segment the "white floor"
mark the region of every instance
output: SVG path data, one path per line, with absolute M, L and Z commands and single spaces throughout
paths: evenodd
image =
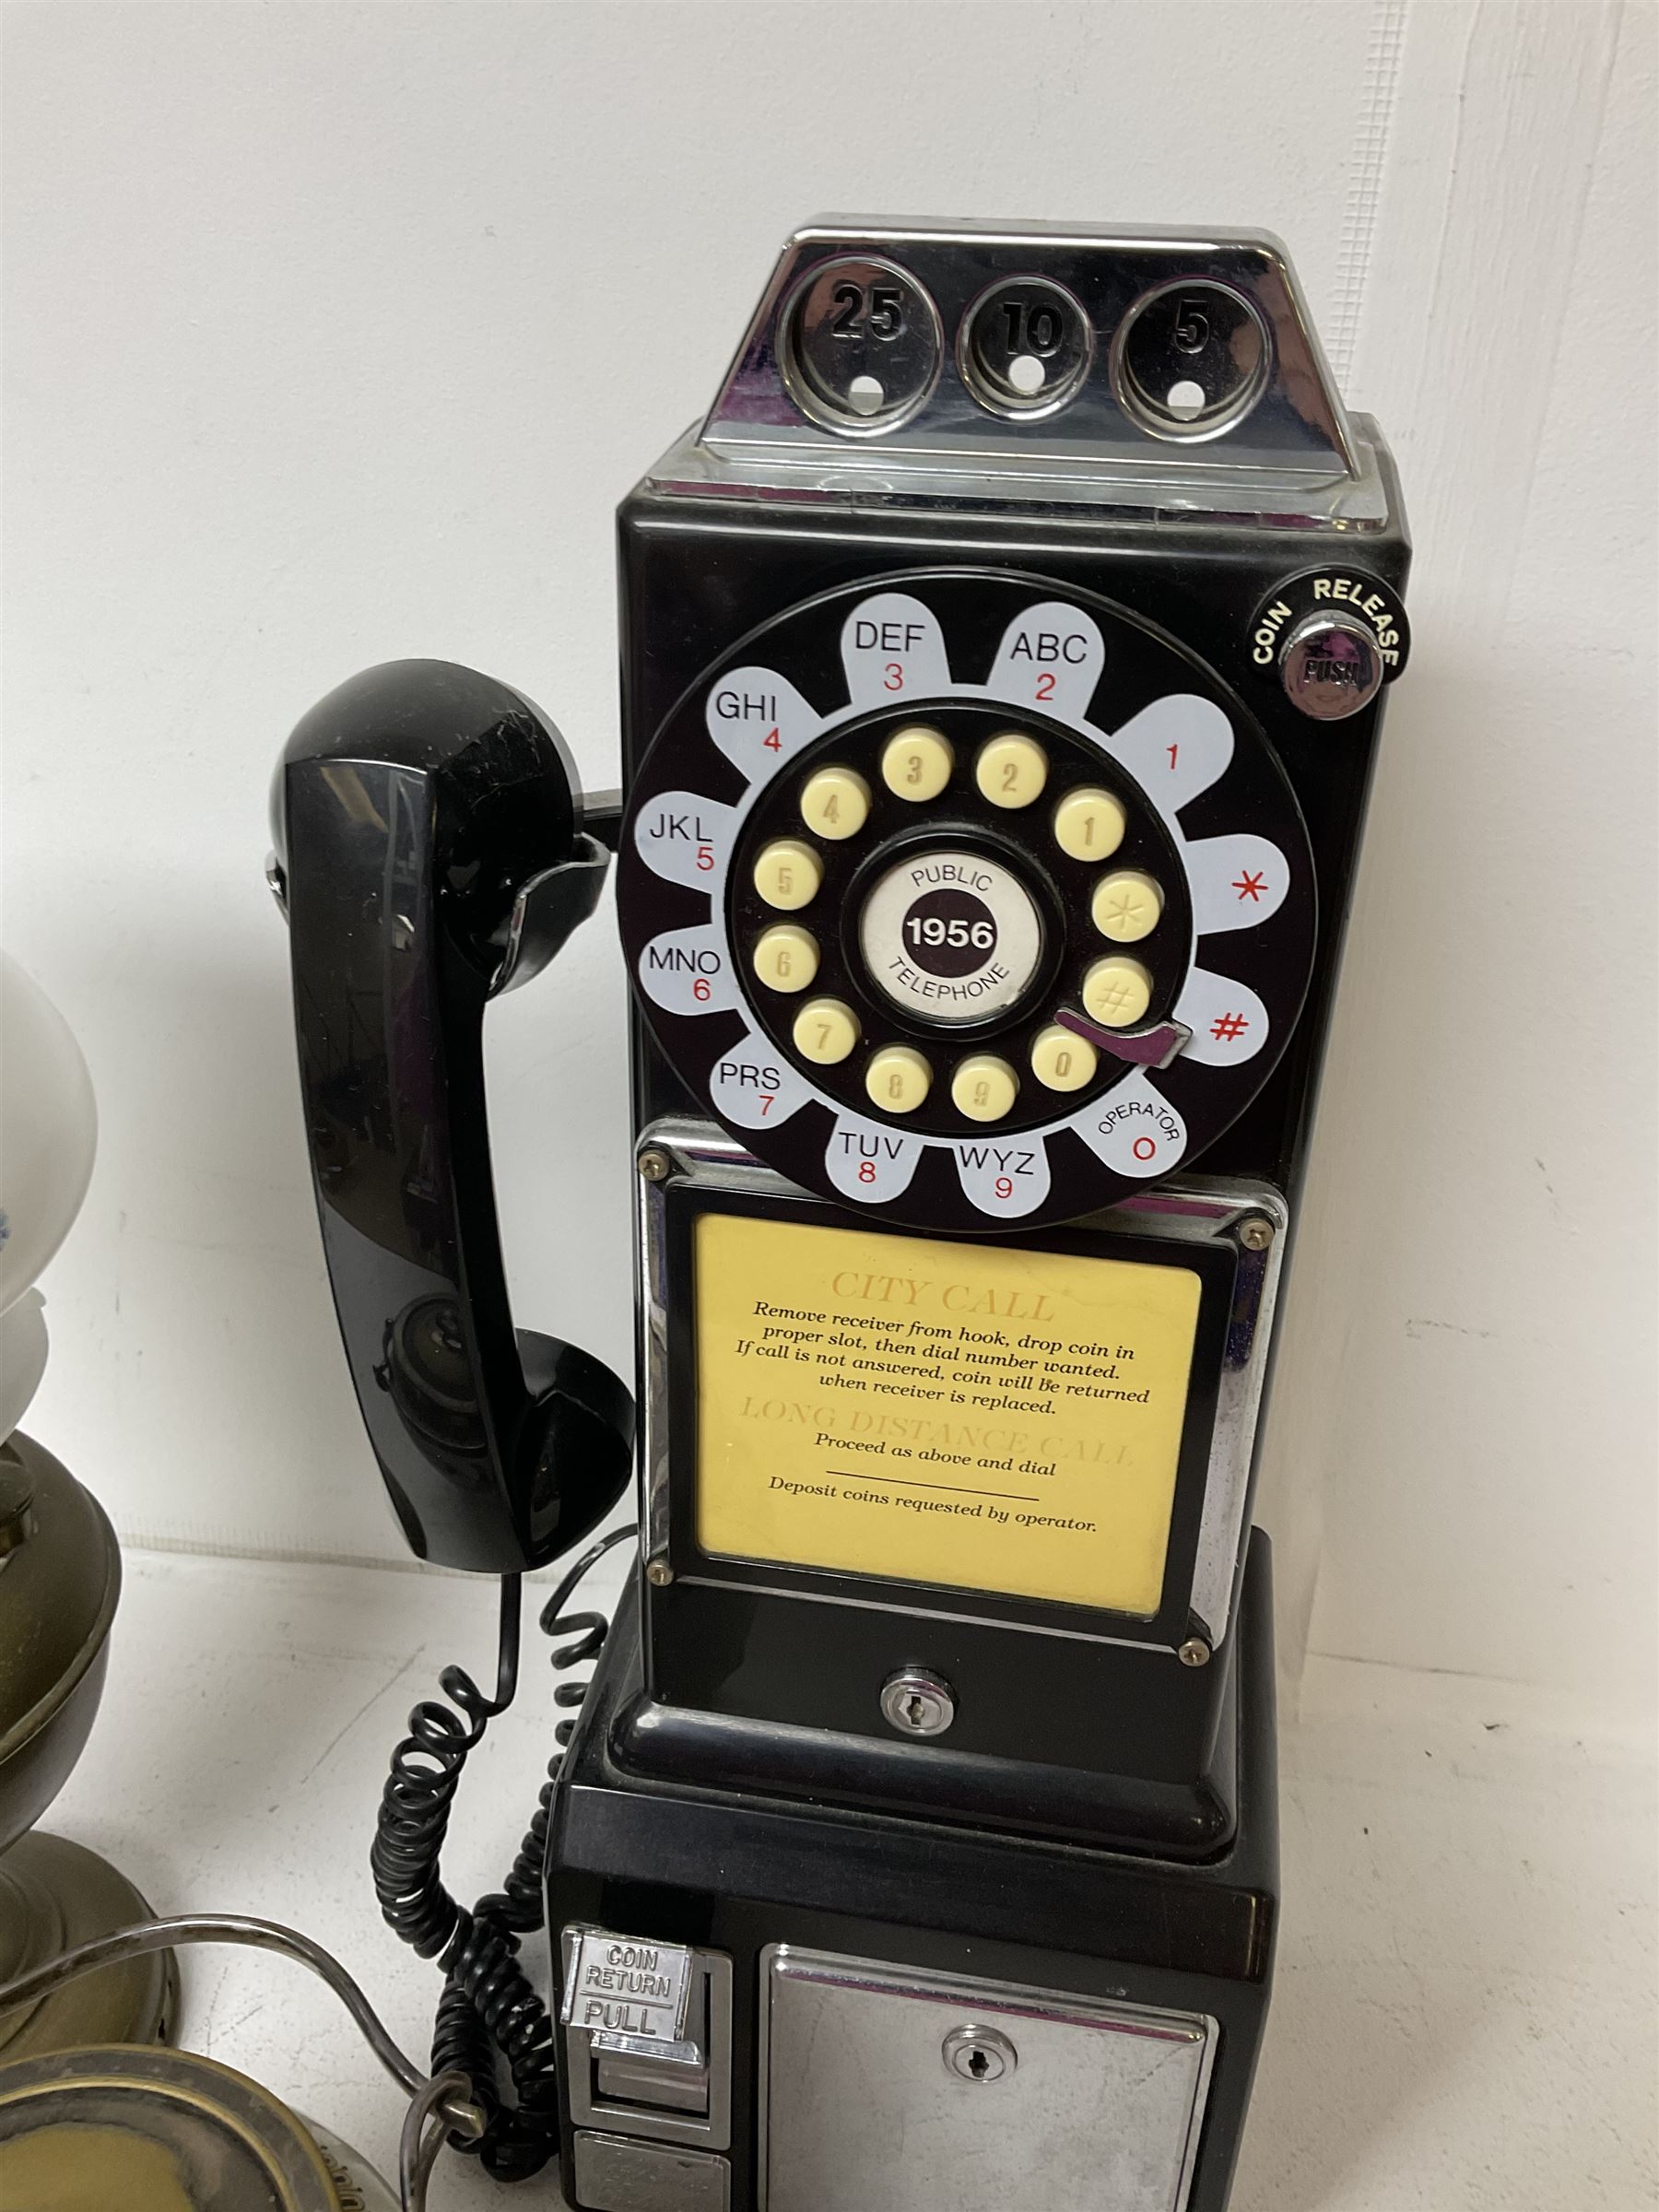
M 1640 2212 L 1656 2203 L 1653 1789 L 1646 1747 L 1600 1738 L 1516 1687 L 1316 1661 L 1284 1751 L 1284 1919 L 1276 2003 L 1233 2212 Z M 458 1577 L 130 1553 L 104 1707 L 87 1753 L 45 1824 L 105 1850 L 145 1888 L 157 1911 L 237 1910 L 295 1924 L 332 1948 L 364 1984 L 405 2048 L 423 2060 L 436 1980 L 381 1924 L 365 1862 L 388 1748 L 443 1665 L 458 1659 L 484 1679 L 494 1660 L 492 1594 Z M 399 2101 L 331 1995 L 300 1969 L 261 1953 L 200 1950 L 186 1956 L 182 2042 L 255 2075 L 393 2170 Z M 458 1892 L 494 1886 L 533 1803 L 548 1742 L 547 1678 L 530 1636 L 520 1702 L 491 1735 L 460 1794 L 446 1871 Z M 434 2212 L 512 2205 L 474 2170 L 448 2159 L 433 2189 Z M 535 2184 L 517 2200 L 547 2206 L 550 2191 Z

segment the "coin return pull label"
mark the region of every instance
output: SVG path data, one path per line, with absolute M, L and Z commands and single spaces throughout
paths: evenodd
M 700 2063 L 701 2054 L 682 2044 L 693 1970 L 689 1948 L 588 1930 L 577 1936 L 568 1978 L 561 2018 L 564 2025 L 594 2033 L 599 2047 L 639 2052 L 642 2046 L 663 2046 L 656 2055 L 677 2055 L 683 2049 L 689 2063 Z

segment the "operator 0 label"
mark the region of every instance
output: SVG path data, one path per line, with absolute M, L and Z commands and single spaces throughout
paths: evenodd
M 1150 1618 L 1160 1603 L 1201 1290 L 1199 1275 L 1185 1267 L 936 1241 L 709 1213 L 696 1227 L 697 1538 L 704 1552 L 1073 1604 Z

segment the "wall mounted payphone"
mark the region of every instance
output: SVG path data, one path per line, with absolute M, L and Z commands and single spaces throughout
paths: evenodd
M 1268 1549 L 1248 1524 L 1255 1434 L 1385 685 L 1405 665 L 1407 545 L 1393 466 L 1374 424 L 1344 412 L 1282 249 L 1267 236 L 824 221 L 791 240 L 708 418 L 651 470 L 620 511 L 625 798 L 580 798 L 552 724 L 510 688 L 442 663 L 400 663 L 347 682 L 299 725 L 277 778 L 276 882 L 290 921 L 301 1074 L 322 1223 L 348 1359 L 383 1476 L 420 1556 L 508 1577 L 498 1699 L 448 1677 L 457 1712 L 424 1706 L 394 1768 L 374 1865 L 388 1918 L 446 1970 L 439 2043 L 480 2074 L 503 2054 L 492 2163 L 521 2174 L 558 2149 L 569 2201 L 592 2212 L 987 2212 L 1011 2206 L 1217 2212 L 1227 2201 L 1268 1994 L 1277 1885 Z M 585 1353 L 512 1329 L 488 1176 L 479 1033 L 487 999 L 537 970 L 595 904 L 612 850 L 633 1005 L 641 1566 L 506 1889 L 468 1914 L 441 1888 L 436 1856 L 459 1763 L 512 1681 L 519 1574 L 580 1545 L 620 1498 L 636 1459 L 629 1393 Z M 515 1953 L 545 1909 L 554 1963 L 545 2010 Z

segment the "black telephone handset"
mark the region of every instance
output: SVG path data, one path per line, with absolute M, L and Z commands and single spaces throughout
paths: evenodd
M 391 663 L 359 675 L 328 695 L 297 726 L 279 764 L 273 793 L 274 886 L 288 913 L 305 1124 L 329 1274 L 353 1382 L 384 1480 L 412 1549 L 435 1564 L 507 1574 L 535 1567 L 579 1542 L 618 1500 L 630 1474 L 633 1425 L 630 1394 L 604 1364 L 575 1346 L 512 1327 L 495 1209 L 486 1113 L 481 1022 L 490 996 L 536 973 L 596 905 L 610 854 L 583 827 L 568 755 L 552 723 L 511 687 L 452 664 L 425 660 Z

